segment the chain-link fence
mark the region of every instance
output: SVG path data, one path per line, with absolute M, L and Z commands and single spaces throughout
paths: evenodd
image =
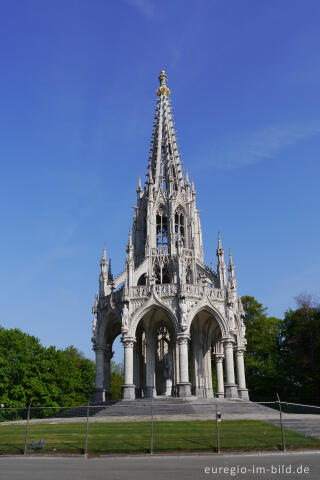
M 151 454 L 171 452 L 208 452 L 217 453 L 239 451 L 271 451 L 291 449 L 320 449 L 320 407 L 279 401 L 273 402 L 253 402 L 219 399 L 195 399 L 158 398 L 129 401 L 111 401 L 105 404 L 73 407 L 54 407 L 0 408 L 0 454 L 38 455 L 43 454 L 99 455 L 113 453 L 144 453 Z

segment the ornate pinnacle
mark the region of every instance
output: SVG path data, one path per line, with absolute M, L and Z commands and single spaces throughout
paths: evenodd
M 106 273 L 107 264 L 108 264 L 107 260 L 106 247 L 106 243 L 104 243 L 103 255 L 102 256 L 100 263 L 101 268 L 101 272 Z
M 157 95 L 159 96 L 164 95 L 169 96 L 170 92 L 170 89 L 166 86 L 167 78 L 168 78 L 164 70 L 163 69 L 160 73 L 159 78 L 160 86 L 157 90 Z
M 190 184 L 188 172 L 186 169 L 185 184 L 187 186 L 191 185 Z
M 231 248 L 229 248 L 229 264 L 232 265 L 233 265 L 233 261 L 231 252 Z
M 139 175 L 137 190 L 136 188 L 136 192 L 138 193 L 141 193 L 142 192 L 141 181 L 141 179 Z
M 229 263 L 228 267 L 229 275 L 229 280 L 234 278 L 235 264 L 234 266 L 231 252 L 231 248 L 229 248 Z
M 99 295 L 98 290 L 95 295 L 94 303 L 93 308 L 93 313 L 96 313 L 98 307 L 99 299 Z
M 148 182 L 146 183 L 152 184 L 153 182 L 152 174 L 152 170 L 151 163 L 148 168 L 149 172 L 148 178 Z
M 220 250 L 222 249 L 222 245 L 220 232 L 218 232 L 218 249 Z

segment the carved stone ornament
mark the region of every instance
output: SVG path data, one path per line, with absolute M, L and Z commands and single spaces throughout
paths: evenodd
M 124 348 L 133 348 L 134 345 L 136 341 L 134 338 L 122 338 L 122 340 L 121 340 L 124 346 Z
M 183 345 L 188 344 L 188 343 L 190 339 L 190 337 L 188 336 L 178 336 L 177 339 L 177 341 L 179 345 Z

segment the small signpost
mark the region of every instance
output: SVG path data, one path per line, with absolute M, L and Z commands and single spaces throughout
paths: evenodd
M 216 403 L 216 423 L 217 441 L 217 453 L 219 454 L 221 453 L 220 448 L 220 437 L 219 424 L 221 421 L 221 413 L 222 412 L 218 411 L 217 401 Z

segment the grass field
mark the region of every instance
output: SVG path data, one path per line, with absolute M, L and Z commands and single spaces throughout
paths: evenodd
M 154 422 L 154 435 L 153 448 L 154 452 L 193 451 L 217 451 L 217 444 L 216 425 L 215 421 L 171 421 L 166 422 Z M 126 422 L 122 423 L 89 423 L 88 452 L 93 454 L 114 453 L 147 453 L 150 449 L 150 440 L 151 426 L 150 422 Z M 244 451 L 281 450 L 281 432 L 279 427 L 262 421 L 254 420 L 226 420 L 219 424 L 221 444 L 221 451 Z M 41 453 L 52 454 L 58 453 L 83 454 L 84 450 L 86 424 L 30 424 L 28 446 L 34 440 L 39 441 L 41 437 L 46 441 L 44 450 L 27 453 L 32 455 Z M 22 454 L 24 449 L 25 433 L 26 427 L 22 425 L 0 426 L 0 454 Z M 286 429 L 285 433 L 286 445 L 288 449 L 301 448 L 320 448 L 320 441 Z

